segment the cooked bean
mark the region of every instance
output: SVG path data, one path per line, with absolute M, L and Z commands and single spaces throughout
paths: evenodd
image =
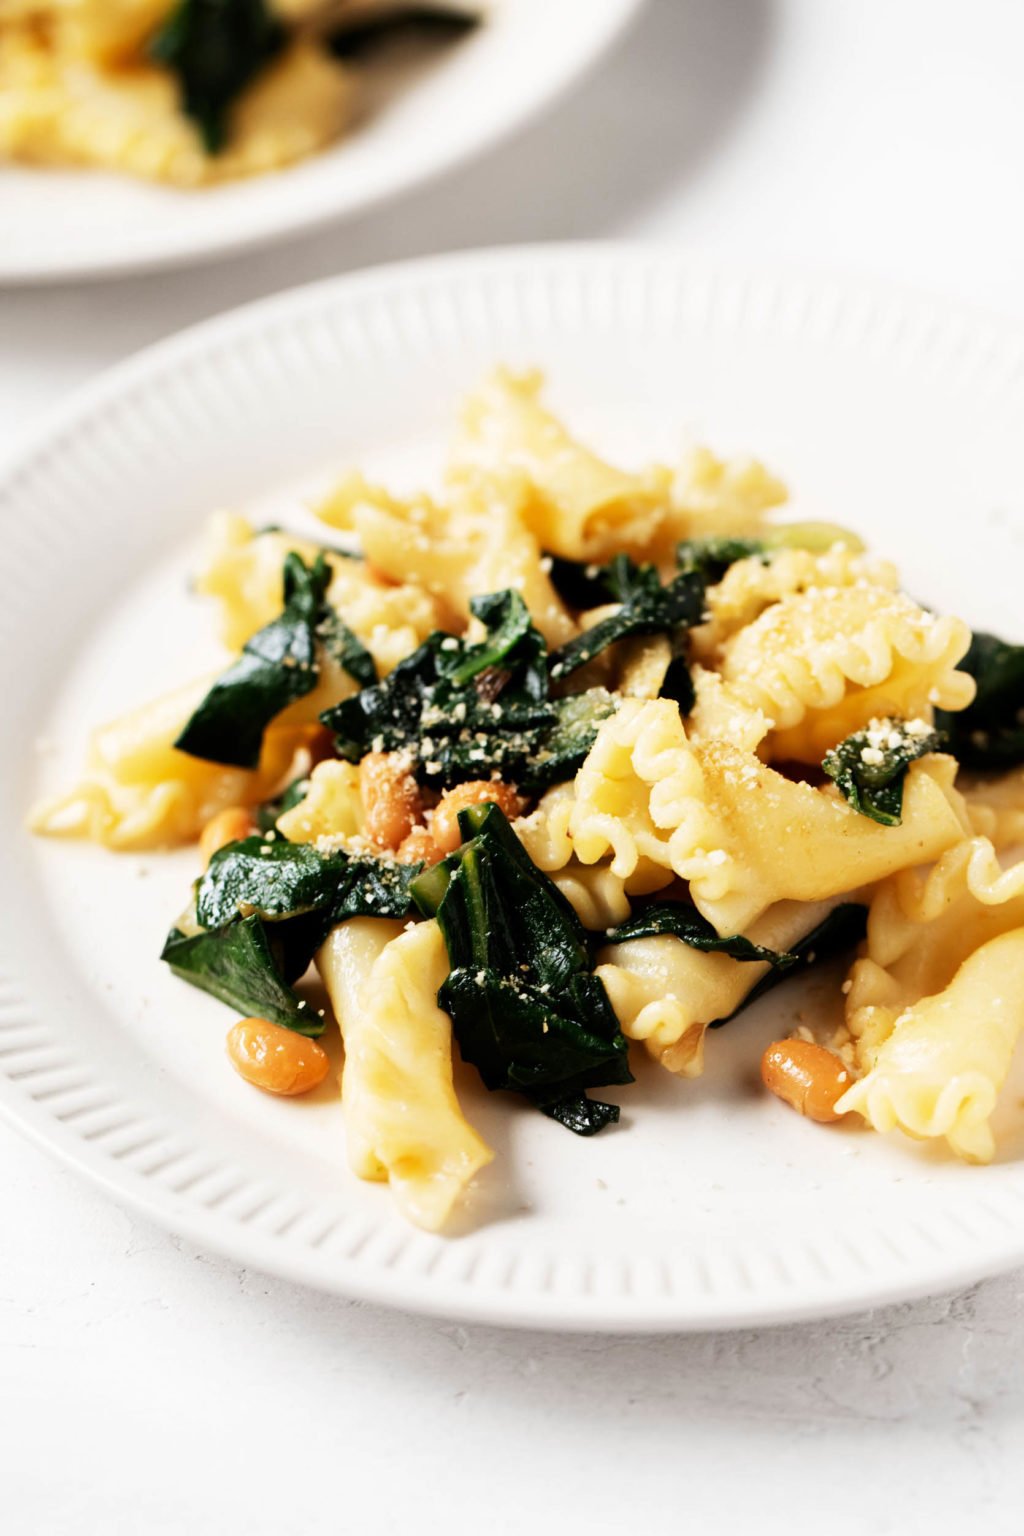
M 835 1105 L 851 1084 L 850 1071 L 835 1053 L 814 1042 L 798 1039 L 775 1041 L 764 1052 L 761 1069 L 763 1082 L 767 1088 L 802 1114 L 815 1121 L 825 1123 L 842 1118 L 835 1112 Z
M 365 814 L 367 835 L 379 848 L 392 852 L 398 849 L 415 826 L 422 821 L 422 804 L 419 788 L 404 757 L 397 753 L 371 752 L 359 764 L 360 790 Z
M 204 869 L 209 863 L 211 858 L 220 848 L 249 836 L 255 829 L 255 824 L 251 811 L 243 806 L 232 806 L 218 813 L 204 827 L 199 839 L 199 846 Z
M 510 820 L 518 816 L 524 808 L 524 802 L 514 787 L 499 780 L 491 781 L 472 781 L 458 785 L 444 793 L 433 814 L 431 829 L 438 858 L 454 850 L 462 843 L 458 824 L 458 811 L 486 803 L 495 803 Z
M 420 862 L 432 864 L 439 858 L 430 830 L 424 826 L 415 826 L 398 847 L 395 856 L 398 862 L 410 864 Z
M 270 1093 L 291 1096 L 303 1094 L 318 1086 L 324 1079 L 329 1069 L 329 1058 L 318 1042 L 265 1019 L 247 1017 L 235 1024 L 227 1035 L 227 1053 L 234 1067 L 246 1081 Z

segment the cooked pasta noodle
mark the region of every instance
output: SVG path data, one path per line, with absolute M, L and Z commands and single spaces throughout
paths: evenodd
M 436 994 L 448 970 L 444 942 L 436 923 L 423 923 L 404 933 L 402 924 L 358 917 L 336 928 L 317 957 L 340 1024 L 346 1052 L 341 1089 L 350 1164 L 360 1177 L 388 1181 L 402 1211 L 418 1225 L 434 1231 L 443 1224 L 460 1193 L 494 1154 L 462 1117 L 452 1083 L 450 1019 L 436 1004 Z

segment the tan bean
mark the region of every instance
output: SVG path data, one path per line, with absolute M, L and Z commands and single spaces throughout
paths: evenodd
M 821 1123 L 830 1123 L 842 1117 L 835 1112 L 835 1105 L 852 1083 L 849 1070 L 835 1053 L 814 1042 L 798 1039 L 788 1039 L 771 1043 L 764 1052 L 761 1066 L 762 1080 L 767 1088 L 806 1117 Z
M 246 1081 L 268 1092 L 280 1095 L 295 1096 L 311 1091 L 323 1081 L 329 1069 L 329 1058 L 320 1043 L 270 1021 L 258 1018 L 245 1018 L 235 1024 L 227 1035 L 227 1053 L 234 1067 Z
M 422 804 L 419 788 L 404 758 L 395 753 L 371 752 L 359 764 L 360 791 L 365 814 L 367 835 L 379 848 L 392 852 L 398 849 L 415 826 L 422 822 Z
M 398 862 L 410 864 L 420 862 L 431 864 L 435 863 L 439 857 L 430 831 L 424 826 L 415 826 L 396 850 L 395 857 Z
M 458 824 L 458 811 L 486 803 L 495 803 L 510 820 L 522 813 L 524 802 L 514 787 L 499 780 L 467 782 L 445 791 L 433 814 L 431 829 L 438 858 L 453 851 L 461 844 L 461 837 Z
M 218 813 L 204 827 L 199 839 L 199 846 L 203 867 L 207 866 L 215 853 L 224 846 L 249 836 L 255 829 L 255 822 L 250 810 L 243 806 L 232 806 Z

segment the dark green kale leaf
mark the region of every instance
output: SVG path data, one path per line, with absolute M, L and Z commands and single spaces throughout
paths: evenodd
M 790 952 L 790 963 L 784 966 L 774 966 L 766 972 L 735 1010 L 727 1016 L 712 1022 L 709 1027 L 719 1029 L 789 976 L 800 973 L 821 962 L 843 953 L 854 947 L 865 936 L 868 908 L 858 903 L 843 903 L 832 910 L 822 921 L 793 945 Z
M 321 555 L 309 569 L 295 552 L 287 553 L 284 563 L 284 606 L 281 613 L 248 640 L 239 659 L 213 685 L 174 744 L 178 749 L 208 760 L 250 768 L 258 765 L 264 730 L 271 720 L 291 703 L 312 691 L 318 680 L 315 633 L 331 571 Z
M 412 908 L 411 885 L 423 868 L 422 864 L 404 865 L 385 859 L 352 859 L 343 853 L 319 854 L 314 847 L 252 836 L 217 851 L 196 887 L 195 917 L 169 934 L 162 956 L 180 978 L 208 991 L 246 1015 L 261 1016 L 308 1035 L 318 1035 L 324 1026 L 290 985 L 303 974 L 334 925 L 353 916 L 405 917 Z
M 497 806 L 487 805 L 460 813 L 463 847 L 413 885 L 413 895 L 423 911 L 436 915 L 446 942 L 451 970 L 438 995 L 439 1004 L 450 1013 L 462 1056 L 476 1066 L 487 1088 L 516 1090 L 578 1134 L 590 1135 L 618 1118 L 618 1107 L 585 1100 L 585 1088 L 631 1082 L 626 1044 L 602 983 L 591 971 L 586 936 L 570 904 L 529 858 Z
M 287 553 L 283 567 L 284 606 L 281 613 L 247 641 L 239 658 L 213 685 L 175 742 L 176 748 L 202 759 L 248 768 L 258 766 L 264 730 L 280 712 L 315 689 L 320 677 L 318 646 L 328 651 L 361 685 L 377 678 L 372 658 L 325 599 L 332 571 L 321 553 L 309 568 L 295 551 Z
M 512 775 L 519 787 L 529 793 L 539 793 L 551 785 L 571 778 L 592 746 L 599 726 L 616 708 L 616 699 L 604 688 L 597 687 L 550 702 L 555 721 L 541 733 L 532 753 Z
M 413 910 L 411 885 L 424 868 L 422 863 L 403 863 L 384 858 L 378 859 L 351 860 L 347 874 L 339 889 L 332 911 L 332 925 L 350 917 L 369 916 L 404 918 Z
M 419 864 L 408 865 L 385 859 L 353 859 L 343 852 L 321 853 L 311 844 L 292 843 L 280 837 L 269 841 L 255 835 L 226 846 L 214 854 L 197 887 L 197 919 L 204 928 L 216 929 L 234 920 L 255 915 L 270 921 L 315 912 L 322 913 L 327 928 L 350 916 L 404 917 L 411 907 L 410 886 L 423 867 Z
M 276 925 L 278 931 L 272 939 L 272 925 L 266 924 L 256 915 L 215 930 L 187 933 L 173 927 L 160 954 L 177 977 L 208 992 L 244 1016 L 262 1017 L 313 1038 L 323 1032 L 324 1022 L 294 990 L 286 976 L 301 975 L 316 948 L 310 949 L 300 970 L 298 953 L 294 946 L 289 957 L 282 946 L 281 932 L 288 924 Z
M 208 154 L 215 155 L 227 145 L 229 114 L 237 98 L 277 55 L 285 43 L 285 30 L 271 12 L 265 0 L 181 0 L 149 43 L 149 54 L 155 61 L 166 66 L 177 78 L 183 110 L 197 124 Z
M 731 565 L 739 560 L 755 556 L 765 556 L 769 545 L 761 538 L 707 536 L 682 541 L 677 546 L 676 555 L 679 568 L 682 572 L 697 572 L 703 579 L 706 586 L 717 584 Z
M 608 1125 L 619 1121 L 619 1106 L 591 1098 L 581 1092 L 553 1102 L 538 1102 L 537 1107 L 546 1115 L 581 1137 L 589 1137 L 598 1133 Z
M 605 564 L 576 562 L 560 556 L 548 555 L 551 562 L 550 579 L 558 594 L 568 607 L 579 611 L 599 606 L 613 599 L 614 595 L 609 584 L 609 565 Z
M 369 14 L 346 21 L 328 39 L 328 45 L 335 56 L 344 60 L 361 59 L 372 53 L 383 44 L 401 40 L 444 43 L 458 40 L 479 26 L 480 17 L 468 11 L 459 11 L 427 4 L 397 5 L 377 15 Z
M 966 710 L 958 712 L 936 711 L 936 725 L 948 737 L 948 750 L 966 767 L 980 771 L 1004 770 L 1024 762 L 1024 646 L 1014 645 L 985 632 L 976 632 L 965 656 L 957 666 L 975 678 L 977 685 L 976 699 Z
M 506 780 L 536 787 L 570 776 L 591 746 L 599 721 L 614 708 L 614 700 L 598 689 L 577 699 L 549 700 L 545 639 L 534 627 L 520 595 L 510 590 L 474 598 L 470 609 L 486 628 L 486 639 L 474 643 L 437 631 L 381 681 L 325 712 L 320 718 L 335 734 L 338 753 L 355 762 L 372 750 L 409 750 L 419 779 L 440 788 L 496 773 Z
M 336 891 L 350 863 L 344 853 L 321 855 L 312 844 L 292 843 L 282 838 L 266 840 L 257 834 L 224 846 L 214 854 L 196 889 L 197 919 L 204 928 L 218 928 L 239 917 L 255 915 L 268 919 L 293 916 L 331 905 Z
M 699 623 L 703 615 L 705 582 L 698 571 L 685 571 L 663 587 L 654 565 L 639 566 L 627 556 L 619 555 L 603 569 L 602 579 L 611 597 L 621 604 L 619 609 L 551 654 L 548 660 L 552 681 L 560 680 L 590 661 L 608 646 L 629 636 L 676 632 Z
M 618 554 L 610 562 L 586 564 L 551 555 L 550 578 L 561 598 L 572 609 L 583 610 L 614 601 L 625 602 L 632 596 L 642 595 L 651 585 L 651 565 L 640 566 L 627 554 Z M 697 572 L 708 584 L 718 580 L 729 564 L 748 555 L 764 553 L 768 545 L 760 539 L 727 538 L 715 536 L 684 541 L 677 545 L 677 562 L 680 574 Z
M 904 781 L 909 764 L 922 756 L 941 749 L 944 740 L 939 732 L 919 722 L 908 723 L 885 719 L 851 735 L 826 754 L 822 764 L 825 774 L 834 781 L 853 808 L 861 814 L 883 825 L 893 826 L 901 824 Z
M 658 697 L 669 699 L 676 703 L 682 716 L 688 715 L 693 709 L 696 702 L 696 694 L 685 645 L 683 648 L 677 648 L 667 668 L 659 690 Z
M 696 908 L 683 902 L 653 899 L 636 903 L 630 919 L 607 932 L 607 940 L 613 944 L 646 937 L 668 934 L 701 951 L 723 953 L 735 960 L 746 962 L 766 962 L 782 971 L 797 963 L 797 954 L 776 951 L 754 943 L 741 935 L 719 936 L 711 923 Z

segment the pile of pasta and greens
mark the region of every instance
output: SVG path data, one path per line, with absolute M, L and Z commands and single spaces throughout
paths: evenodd
M 455 38 L 476 24 L 480 8 L 466 0 L 439 0 L 413 5 L 384 0 L 99 0 L 0 0 L 0 158 L 35 164 L 98 166 L 189 188 L 272 171 L 313 154 L 340 137 L 354 117 L 358 100 L 358 73 L 352 66 L 385 39 L 410 33 Z
M 231 665 L 96 732 L 81 783 L 33 813 L 35 831 L 89 837 L 114 849 L 153 849 L 199 839 L 207 863 L 163 950 L 171 968 L 245 1017 L 231 1035 L 231 1058 L 249 1080 L 285 1093 L 316 1085 L 328 1070 L 318 1039 L 330 1022 L 304 977 L 315 966 L 345 1044 L 341 1094 L 349 1161 L 360 1176 L 388 1180 L 406 1215 L 436 1229 L 492 1153 L 463 1115 L 453 1087 L 453 1048 L 491 1090 L 511 1091 L 575 1134 L 590 1137 L 617 1121 L 633 1040 L 682 1078 L 701 1073 L 706 1037 L 771 987 L 830 956 L 847 955 L 843 1022 L 823 1040 L 804 1027 L 765 1053 L 765 1082 L 814 1119 L 859 1114 L 872 1128 L 942 1139 L 968 1160 L 992 1157 L 991 1115 L 1024 1019 L 1024 865 L 1006 857 L 1024 838 L 1024 650 L 927 610 L 901 590 L 895 569 L 835 526 L 773 521 L 786 492 L 761 466 L 694 451 L 677 468 L 619 471 L 577 442 L 541 402 L 539 377 L 498 373 L 466 404 L 440 493 L 403 499 L 351 473 L 316 508 L 325 543 L 218 514 L 196 588 L 217 604 Z

